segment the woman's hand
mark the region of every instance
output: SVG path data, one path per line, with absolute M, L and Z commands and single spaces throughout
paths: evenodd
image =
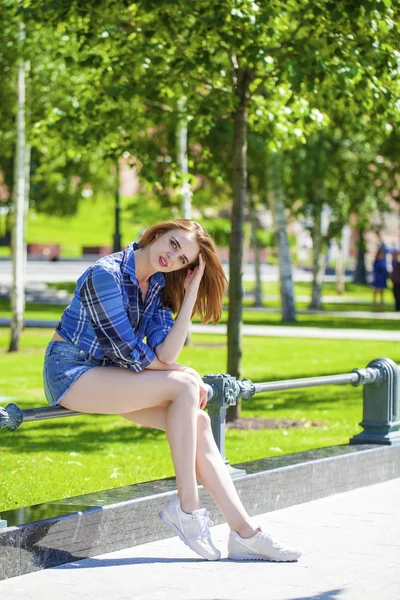
M 204 386 L 204 382 L 202 387 L 202 385 L 200 385 L 200 396 L 199 409 L 202 410 L 206 407 L 208 399 L 208 391 Z
M 184 283 L 184 287 L 186 295 L 192 295 L 196 297 L 198 292 L 199 286 L 204 273 L 205 267 L 205 263 L 203 258 L 201 254 L 199 254 L 199 265 L 193 269 L 189 269 L 186 276 Z

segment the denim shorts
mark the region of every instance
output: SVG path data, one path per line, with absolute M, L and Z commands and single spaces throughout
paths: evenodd
M 106 361 L 102 359 L 97 359 L 68 342 L 55 341 L 51 341 L 48 345 L 45 353 L 43 374 L 44 386 L 44 390 L 47 401 L 51 406 L 57 405 L 67 392 L 75 381 L 84 373 L 93 367 L 106 366 Z

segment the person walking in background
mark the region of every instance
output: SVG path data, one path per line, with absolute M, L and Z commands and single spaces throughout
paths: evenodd
M 175 471 L 178 492 L 158 515 L 191 549 L 207 560 L 218 560 L 221 554 L 211 541 L 209 526 L 211 522 L 207 510 L 200 505 L 196 476 L 220 507 L 231 529 L 228 545 L 228 558 L 286 562 L 299 559 L 300 551 L 280 544 L 253 522 L 242 503 L 213 437 L 209 416 L 203 410 L 207 403 L 207 388 L 196 370 L 176 362 L 185 342 L 192 317 L 197 314 L 203 322 L 220 320 L 227 281 L 213 241 L 207 231 L 197 222 L 185 218 L 156 224 L 146 230 L 137 242 L 133 242 L 123 251 L 102 258 L 86 270 L 78 280 L 72 302 L 65 310 L 46 351 L 44 365 L 44 389 L 48 403 L 83 413 L 117 414 L 134 423 L 166 431 Z
M 377 307 L 377 295 L 380 294 L 380 305 L 383 309 L 384 303 L 384 291 L 387 287 L 387 280 L 389 275 L 386 264 L 386 257 L 385 252 L 383 248 L 379 248 L 376 254 L 375 259 L 373 265 L 373 279 L 372 283 L 373 291 L 373 305 L 374 311 Z
M 400 251 L 394 251 L 392 259 L 392 266 L 391 279 L 393 286 L 393 291 L 395 302 L 395 311 L 400 311 Z

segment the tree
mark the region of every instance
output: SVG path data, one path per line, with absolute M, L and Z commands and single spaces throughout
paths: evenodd
M 173 3 L 144 0 L 131 4 L 121 0 L 113 3 L 91 1 L 80 5 L 63 0 L 53 4 L 42 0 L 29 0 L 29 10 L 39 10 L 42 18 L 54 23 L 77 42 L 77 47 L 70 50 L 69 69 L 85 74 L 74 90 L 75 105 L 74 128 L 71 128 L 72 107 L 53 122 L 66 139 L 71 136 L 86 148 L 100 143 L 110 158 L 124 151 L 140 158 L 143 175 L 152 162 L 143 151 L 143 137 L 166 138 L 167 127 L 159 125 L 164 105 L 174 110 L 182 96 L 187 99 L 187 113 L 196 117 L 207 128 L 220 119 L 230 119 L 233 128 L 232 175 L 232 210 L 228 334 L 228 371 L 241 378 L 241 331 L 243 227 L 247 188 L 247 145 L 249 125 L 266 137 L 271 129 L 283 133 L 283 137 L 305 139 L 307 113 L 312 131 L 318 119 L 313 112 L 323 89 L 336 90 L 334 100 L 345 107 L 354 92 L 361 93 L 366 87 L 378 96 L 377 104 L 386 101 L 394 86 L 390 78 L 395 67 L 398 6 L 373 0 L 357 3 L 341 0 L 333 6 L 331 0 L 318 0 L 311 5 L 305 0 L 257 4 L 251 0 L 224 0 L 217 4 L 208 0 L 196 4 L 182 0 Z M 280 149 L 282 142 L 280 135 L 276 140 L 266 140 L 270 152 L 269 142 Z M 288 113 L 286 132 L 282 132 L 282 115 Z M 161 169 L 162 175 L 171 174 L 171 169 Z M 368 103 L 372 94 L 365 94 Z
M 25 36 L 25 27 L 22 20 L 19 24 L 19 44 L 20 56 L 18 68 L 18 80 L 17 87 L 18 105 L 16 122 L 17 136 L 15 159 L 15 168 L 14 173 L 15 177 L 14 192 L 14 218 L 12 236 L 12 275 L 11 298 L 11 336 L 9 351 L 17 351 L 19 347 L 19 340 L 23 325 L 23 320 L 25 300 L 24 291 L 24 281 L 26 258 L 25 229 L 25 218 L 28 185 L 27 178 L 29 171 L 27 160 L 29 153 L 26 146 L 25 121 L 25 97 L 26 63 L 23 48 Z

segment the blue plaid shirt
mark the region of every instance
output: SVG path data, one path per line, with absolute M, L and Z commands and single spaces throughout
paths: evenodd
M 114 365 L 128 368 L 137 372 L 146 368 L 155 359 L 155 348 L 164 341 L 174 322 L 171 310 L 162 306 L 162 289 L 165 284 L 164 274 L 158 272 L 150 277 L 148 289 L 144 303 L 140 286 L 136 277 L 134 251 L 140 247 L 135 241 L 127 247 L 125 251 L 103 257 L 86 270 L 78 280 L 71 304 L 66 308 L 57 327 L 57 331 L 64 339 L 97 358 L 105 358 Z

